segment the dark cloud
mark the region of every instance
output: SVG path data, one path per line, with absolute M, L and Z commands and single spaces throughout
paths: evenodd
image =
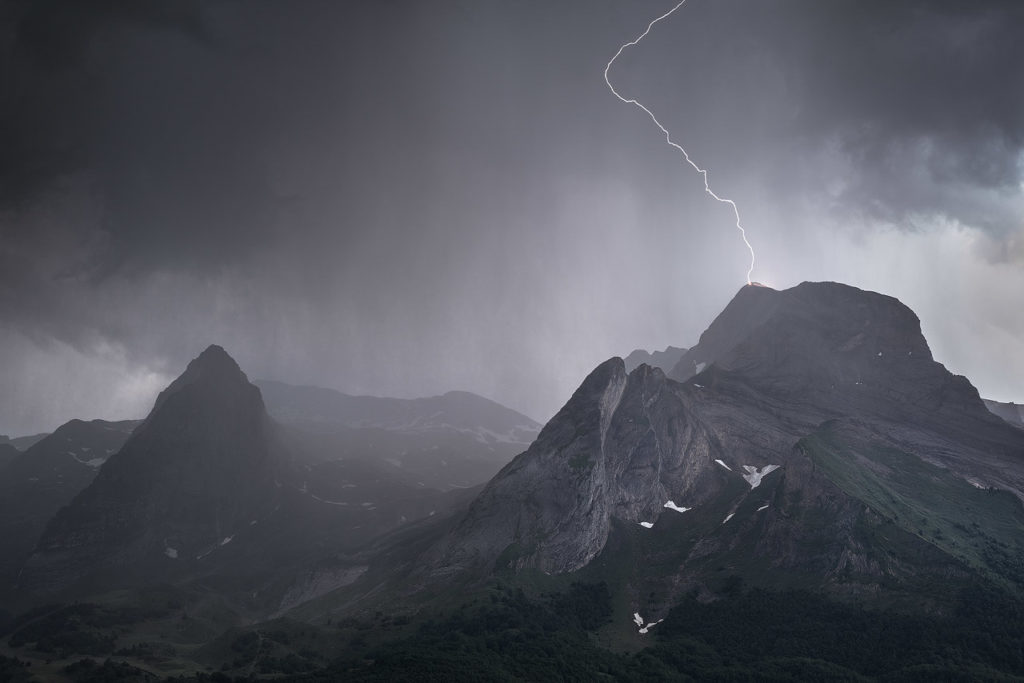
M 651 94 L 692 137 L 702 158 L 714 158 L 728 173 L 759 172 L 782 193 L 828 193 L 839 215 L 863 215 L 913 226 L 913 216 L 941 214 L 1003 237 L 1020 228 L 1019 216 L 992 206 L 992 197 L 972 200 L 968 192 L 1019 193 L 1024 139 L 1024 90 L 1015 86 L 1024 70 L 1024 52 L 1019 38 L 1024 27 L 1024 5 L 1013 2 L 839 0 L 819 3 L 794 0 L 760 3 L 723 0 L 687 4 L 688 18 L 661 30 L 643 63 Z M 817 184 L 831 177 L 809 161 L 820 150 L 831 150 L 840 182 L 829 189 Z M 659 77 L 651 65 L 671 64 Z
M 60 175 L 89 163 L 96 150 L 96 136 L 103 123 L 102 91 L 107 85 L 92 49 L 94 41 L 105 40 L 117 29 L 144 29 L 169 32 L 199 40 L 202 34 L 198 3 L 188 0 L 172 3 L 150 1 L 111 0 L 83 3 L 72 0 L 16 0 L 5 3 L 0 11 L 0 47 L 6 64 L 0 124 L 0 141 L 5 151 L 0 166 L 0 200 L 18 203 L 26 200 Z
M 0 399 L 0 427 L 18 404 L 17 423 L 42 428 L 76 404 L 32 387 L 60 387 L 51 375 L 94 358 L 80 385 L 113 367 L 132 379 L 117 406 L 127 405 L 211 342 L 226 344 L 252 375 L 327 384 L 349 391 L 413 395 L 459 388 L 475 389 L 541 418 L 558 406 L 588 369 L 612 353 L 690 343 L 741 282 L 747 260 L 727 210 L 704 197 L 698 179 L 637 110 L 613 99 L 600 75 L 611 54 L 672 4 L 661 2 L 352 1 L 194 0 L 26 0 L 4 3 L 0 19 L 0 344 L 12 389 Z M 873 272 L 860 257 L 816 246 L 834 230 L 853 244 L 873 244 L 878 223 L 907 238 L 956 229 L 979 237 L 949 242 L 1008 268 L 1020 263 L 1024 92 L 1016 86 L 1024 69 L 1024 7 L 1016 2 L 837 0 L 691 0 L 616 63 L 611 75 L 619 89 L 648 103 L 710 173 L 714 186 L 739 201 L 763 270 L 802 278 Z M 906 271 L 929 278 L 929 264 L 907 264 Z M 994 323 L 1012 337 L 1016 323 L 1006 316 Z M 881 272 L 856 284 L 892 285 Z

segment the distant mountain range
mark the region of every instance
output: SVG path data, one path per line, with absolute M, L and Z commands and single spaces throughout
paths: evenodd
M 326 463 L 356 460 L 416 487 L 434 488 L 443 491 L 473 486 L 485 482 L 513 457 L 524 450 L 538 434 L 541 425 L 524 415 L 470 392 L 450 392 L 440 396 L 415 399 L 402 399 L 347 395 L 334 390 L 266 381 L 257 381 L 271 416 L 288 427 L 315 461 Z M 311 480 L 320 478 L 313 474 Z
M 21 451 L 25 450 L 39 441 L 48 436 L 48 433 L 39 433 L 37 434 L 12 438 L 5 435 L 0 435 L 0 447 L 5 446 L 9 446 Z
M 685 348 L 669 346 L 663 351 L 656 351 L 650 352 L 640 349 L 634 350 L 624 358 L 624 365 L 626 372 L 631 372 L 642 364 L 660 368 L 667 372 L 673 368 L 687 351 Z
M 1012 403 L 1005 403 L 984 399 L 985 405 L 992 413 L 1017 426 L 1024 427 L 1024 405 Z

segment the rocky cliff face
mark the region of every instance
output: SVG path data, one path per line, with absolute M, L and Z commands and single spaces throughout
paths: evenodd
M 130 585 L 138 579 L 152 580 L 176 574 L 193 561 L 230 542 L 236 533 L 270 514 L 279 498 L 275 480 L 283 467 L 275 431 L 266 414 L 260 394 L 222 348 L 213 345 L 191 362 L 185 372 L 160 394 L 150 415 L 118 452 L 109 458 L 93 482 L 51 520 L 22 574 L 22 587 L 38 593 L 55 593 L 76 585 Z
M 895 299 L 833 283 L 805 283 L 787 291 L 745 286 L 669 375 L 643 364 L 627 374 L 621 359 L 611 359 L 593 371 L 562 410 L 544 427 L 534 444 L 493 479 L 446 538 L 429 551 L 426 563 L 436 575 L 506 568 L 560 573 L 582 569 L 601 557 L 617 528 L 657 531 L 670 524 L 687 528 L 686 540 L 674 536 L 669 583 L 677 587 L 712 558 L 740 552 L 744 564 L 759 562 L 764 569 L 798 568 L 819 577 L 900 575 L 975 560 L 952 547 L 916 565 L 880 555 L 869 537 L 876 526 L 894 522 L 921 558 L 935 552 L 919 517 L 946 515 L 942 495 L 930 496 L 935 480 L 966 500 L 981 488 L 995 487 L 1024 497 L 1024 437 L 986 411 L 974 387 L 933 360 L 915 315 Z M 1019 501 L 1006 503 L 1008 516 L 1018 516 Z

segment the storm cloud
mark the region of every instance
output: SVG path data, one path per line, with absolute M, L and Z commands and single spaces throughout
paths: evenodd
M 335 1 L 5 2 L 0 17 L 0 150 L 0 434 L 49 429 L 72 417 L 142 416 L 160 386 L 209 343 L 222 343 L 252 376 L 326 385 L 350 392 L 413 396 L 460 388 L 478 392 L 545 420 L 598 361 L 640 347 L 688 346 L 743 282 L 747 258 L 726 209 L 706 199 L 699 180 L 642 115 L 609 94 L 601 74 L 614 51 L 674 2 Z M 617 61 L 610 75 L 619 91 L 644 101 L 708 171 L 716 191 L 737 200 L 759 258 L 753 277 L 781 287 L 807 279 L 837 279 L 898 296 L 917 310 L 936 355 L 995 399 L 1022 399 L 1024 331 L 1015 300 L 1024 283 L 1024 177 L 1023 8 L 1016 2 L 741 0 L 691 0 Z

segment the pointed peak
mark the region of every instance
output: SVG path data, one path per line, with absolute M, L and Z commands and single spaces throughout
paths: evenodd
M 220 345 L 210 345 L 198 356 L 189 363 L 185 371 L 175 382 L 191 383 L 202 378 L 215 378 L 219 381 L 230 380 L 240 380 L 248 385 L 248 379 L 234 359 Z
M 224 348 L 215 344 L 209 346 L 197 357 L 189 364 L 190 367 L 195 365 L 201 368 L 209 368 L 214 369 L 221 368 L 241 371 L 236 361 L 228 354 Z
M 210 345 L 198 356 L 191 361 L 183 373 L 176 379 L 158 396 L 154 409 L 159 408 L 169 396 L 176 393 L 185 387 L 200 383 L 220 386 L 222 389 L 232 386 L 251 386 L 247 377 L 233 358 L 220 345 Z

